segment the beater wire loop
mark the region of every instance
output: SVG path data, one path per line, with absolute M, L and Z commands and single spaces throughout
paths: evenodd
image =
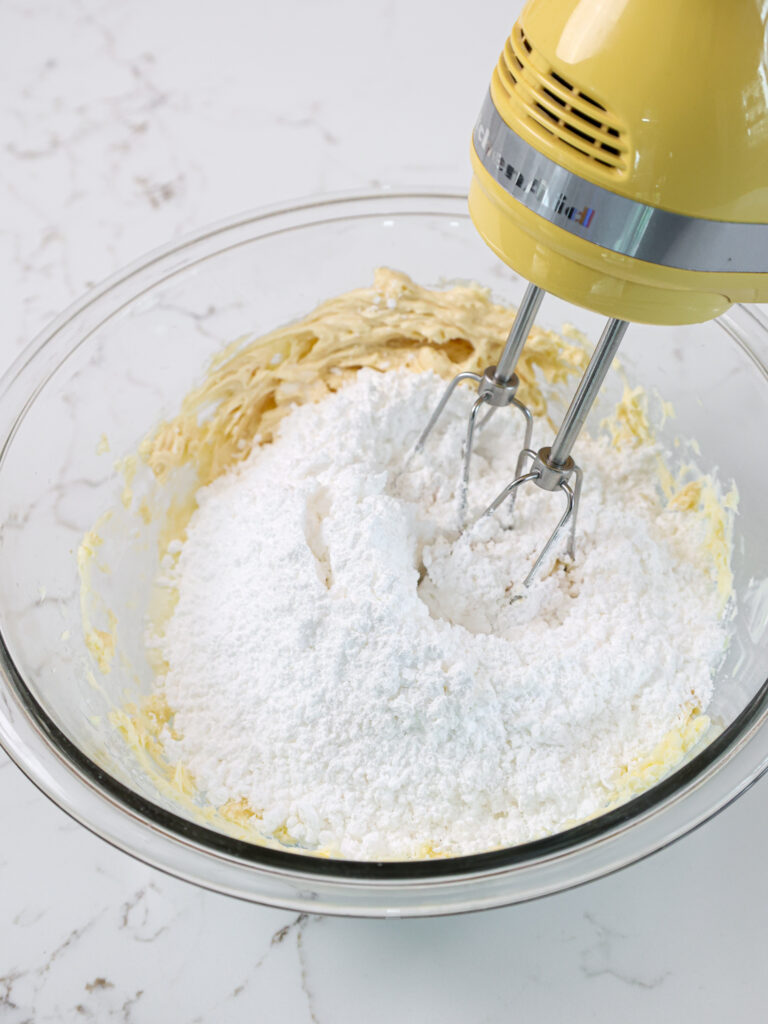
M 524 441 L 517 460 L 514 479 L 497 495 L 480 518 L 492 515 L 508 500 L 511 515 L 520 488 L 527 482 L 549 492 L 561 491 L 565 497 L 566 507 L 557 524 L 537 556 L 523 583 L 526 589 L 538 574 L 564 530 L 568 527 L 567 557 L 575 558 L 575 533 L 583 479 L 582 471 L 571 456 L 573 446 L 584 424 L 628 326 L 626 321 L 610 319 L 603 331 L 551 446 L 532 449 L 533 418 L 531 411 L 517 397 L 519 381 L 515 368 L 543 297 L 543 290 L 530 283 L 525 293 L 497 365 L 487 367 L 482 375 L 468 371 L 460 373 L 451 380 L 415 446 L 416 452 L 421 451 L 459 383 L 470 380 L 477 384 L 477 395 L 468 417 L 458 492 L 458 517 L 460 531 L 465 527 L 472 456 L 476 432 L 486 426 L 495 409 L 512 406 L 520 411 L 525 420 Z M 487 414 L 478 421 L 478 413 L 487 406 Z M 526 461 L 530 461 L 529 471 L 523 472 Z

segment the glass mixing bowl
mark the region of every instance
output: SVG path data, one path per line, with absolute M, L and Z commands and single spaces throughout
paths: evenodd
M 110 709 L 151 690 L 152 674 L 142 647 L 146 593 L 157 556 L 130 543 L 112 553 L 112 572 L 103 576 L 118 618 L 118 651 L 110 674 L 99 675 L 83 639 L 76 553 L 82 537 L 105 509 L 119 504 L 122 483 L 113 460 L 132 452 L 153 424 L 176 411 L 183 395 L 200 380 L 213 353 L 235 338 L 262 333 L 296 317 L 331 295 L 370 283 L 376 265 L 393 265 L 426 285 L 467 278 L 488 284 L 503 301 L 519 302 L 525 284 L 490 253 L 467 218 L 465 196 L 441 190 L 323 198 L 243 215 L 153 253 L 92 291 L 35 340 L 2 379 L 0 392 L 0 743 L 30 779 L 74 818 L 115 845 L 152 865 L 212 889 L 254 901 L 320 913 L 399 916 L 449 913 L 513 903 L 572 886 L 623 867 L 684 835 L 729 803 L 763 773 L 768 763 L 768 646 L 764 643 L 768 621 L 768 532 L 764 524 L 768 482 L 761 471 L 763 440 L 768 434 L 768 328 L 759 312 L 740 307 L 715 322 L 684 328 L 631 327 L 621 355 L 632 379 L 673 404 L 676 413 L 659 431 L 674 456 L 676 437 L 697 439 L 703 467 L 717 466 L 721 481 L 736 480 L 740 496 L 734 557 L 737 609 L 732 642 L 716 680 L 711 736 L 681 766 L 648 791 L 594 820 L 526 845 L 461 858 L 402 863 L 345 862 L 249 845 L 206 825 L 152 783 L 107 718 Z M 539 320 L 552 328 L 569 321 L 596 339 L 601 319 L 549 296 Z M 618 382 L 609 378 L 603 406 L 616 399 Z

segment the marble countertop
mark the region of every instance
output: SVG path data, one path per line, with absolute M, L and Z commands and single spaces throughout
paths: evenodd
M 765 1020 L 768 985 L 763 959 L 768 939 L 768 813 L 768 783 L 764 781 L 701 830 L 641 864 L 582 888 L 518 907 L 454 918 L 413 921 L 369 921 L 311 917 L 240 903 L 168 877 L 113 849 L 68 819 L 0 755 L 0 1022 L 234 1022 L 280 1018 L 293 1022 L 441 1022 L 562 1021 Z M 488 0 L 480 24 L 457 0 L 346 0 L 265 2 L 162 0 L 5 0 L 0 7 L 0 272 L 3 300 L 2 370 L 39 329 L 84 289 L 155 245 L 242 209 L 320 191 L 380 185 L 466 185 L 468 136 L 494 63 L 520 4 Z

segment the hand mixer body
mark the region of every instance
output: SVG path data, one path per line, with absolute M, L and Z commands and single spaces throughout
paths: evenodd
M 525 7 L 502 52 L 473 135 L 470 213 L 480 234 L 502 259 L 529 280 L 567 300 L 614 318 L 660 324 L 694 323 L 716 317 L 736 301 L 768 301 L 768 59 L 764 5 L 751 0 L 534 0 Z
M 582 475 L 570 452 L 630 321 L 672 325 L 701 322 L 716 317 L 736 301 L 768 301 L 768 62 L 765 3 L 754 0 L 530 0 L 507 40 L 473 134 L 469 211 L 480 234 L 501 259 L 531 282 L 498 362 L 482 375 L 464 374 L 453 380 L 416 446 L 421 449 L 460 380 L 472 377 L 479 389 L 467 427 L 459 495 L 459 525 L 464 526 L 473 442 L 479 408 L 513 405 L 525 413 L 525 436 L 514 479 L 487 508 L 486 515 L 514 500 L 523 484 L 564 493 L 566 509 L 523 582 L 528 587 L 566 530 L 571 558 Z M 531 449 L 531 414 L 518 399 L 515 367 L 545 291 L 610 317 L 552 446 Z

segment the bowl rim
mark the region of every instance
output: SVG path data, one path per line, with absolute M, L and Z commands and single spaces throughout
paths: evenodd
M 352 861 L 263 847 L 224 834 L 163 809 L 121 783 L 83 754 L 48 715 L 26 684 L 12 657 L 0 622 L 0 673 L 9 691 L 0 694 L 0 745 L 28 778 L 59 807 L 102 838 L 154 866 L 207 887 L 274 905 L 318 909 L 317 900 L 255 892 L 241 883 L 212 883 L 200 866 L 213 858 L 297 880 L 325 880 L 342 885 L 407 888 L 423 883 L 450 883 L 511 874 L 575 857 L 602 844 L 605 849 L 642 824 L 669 811 L 729 765 L 728 782 L 719 797 L 671 828 L 568 881 L 510 897 L 512 902 L 564 888 L 623 867 L 671 843 L 723 809 L 768 769 L 768 741 L 750 755 L 748 768 L 733 775 L 734 759 L 747 748 L 768 715 L 768 679 L 735 719 L 705 747 L 649 789 L 596 818 L 557 833 L 513 847 L 454 857 L 415 861 Z M 20 378 L 34 383 L 37 360 L 55 338 L 93 306 L 133 280 L 152 273 L 202 243 L 248 225 L 315 213 L 347 211 L 344 219 L 357 217 L 355 207 L 375 205 L 382 216 L 428 211 L 383 209 L 388 202 L 463 204 L 463 208 L 437 212 L 469 220 L 464 189 L 420 188 L 357 190 L 313 196 L 254 209 L 220 220 L 148 252 L 86 292 L 33 338 L 0 378 L 0 408 Z M 8 429 L 3 428 L 0 464 L 36 391 L 28 392 Z M 196 866 L 180 866 L 173 848 L 182 844 Z M 115 814 L 141 826 L 136 836 L 128 836 Z M 735 338 L 768 377 L 765 365 L 743 338 Z M 116 812 L 106 816 L 94 810 L 93 795 Z M 288 225 L 298 229 L 330 219 L 321 217 Z M 194 259 L 173 267 L 173 274 L 198 262 Z M 473 908 L 454 902 L 448 912 Z M 140 841 L 141 835 L 158 848 L 149 849 Z M 343 913 L 370 912 L 345 906 Z M 497 895 L 487 905 L 501 905 Z M 441 912 L 431 904 L 426 913 Z M 165 277 L 147 287 L 157 287 Z

